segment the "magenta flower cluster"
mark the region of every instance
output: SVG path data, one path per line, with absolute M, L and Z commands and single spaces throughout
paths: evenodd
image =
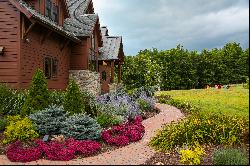
M 123 146 L 127 145 L 131 142 L 135 142 L 142 139 L 143 135 L 144 135 L 145 129 L 143 125 L 142 124 L 142 118 L 139 116 L 138 116 L 134 118 L 136 119 L 128 120 L 125 124 L 117 125 L 119 126 L 114 126 L 110 129 L 108 130 L 104 130 L 101 135 L 102 139 L 109 144 L 119 146 Z
M 18 141 L 15 143 L 10 145 L 7 149 L 7 157 L 8 157 L 10 161 L 17 162 L 28 162 L 37 160 L 41 158 L 43 153 L 49 161 L 50 160 L 67 161 L 71 160 L 78 154 L 85 156 L 87 156 L 93 154 L 99 150 L 101 149 L 101 144 L 97 142 L 93 141 L 79 141 L 72 138 L 68 139 L 63 143 L 60 143 L 55 141 L 51 141 L 47 143 L 39 139 L 34 142 L 38 145 L 34 147 L 28 149 L 24 149 L 20 141 Z
M 37 160 L 41 158 L 42 157 L 42 153 L 39 147 L 38 146 L 30 148 L 24 148 L 21 141 L 17 141 L 14 143 L 9 145 L 6 151 L 6 154 L 9 160 L 13 162 L 28 162 Z

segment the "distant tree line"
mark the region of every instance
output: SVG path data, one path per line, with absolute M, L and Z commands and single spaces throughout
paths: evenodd
M 238 43 L 228 43 L 221 49 L 203 50 L 200 54 L 196 51 L 189 51 L 183 48 L 183 46 L 179 45 L 175 48 L 163 51 L 159 51 L 156 49 L 140 51 L 137 56 L 127 56 L 125 59 L 125 64 L 123 68 L 123 82 L 127 89 L 131 89 L 138 88 L 142 86 L 159 86 L 163 90 L 177 90 L 182 89 L 203 88 L 207 85 L 213 86 L 217 84 L 227 85 L 228 84 L 236 84 L 245 83 L 248 77 L 249 69 L 249 48 L 244 50 Z

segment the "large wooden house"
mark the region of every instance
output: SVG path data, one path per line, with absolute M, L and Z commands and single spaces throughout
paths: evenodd
M 26 88 L 30 85 L 33 74 L 37 68 L 42 68 L 48 81 L 48 85 L 50 89 L 65 89 L 69 80 L 69 71 L 74 70 L 90 70 L 99 71 L 98 59 L 100 55 L 99 49 L 103 47 L 103 42 L 98 15 L 94 13 L 92 0 L 6 0 L 0 0 L 0 83 L 7 83 L 13 87 L 18 89 L 22 88 Z

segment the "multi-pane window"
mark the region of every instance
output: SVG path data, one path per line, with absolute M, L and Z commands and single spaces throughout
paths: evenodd
M 107 77 L 107 75 L 105 71 L 103 71 L 102 74 L 102 81 L 106 81 Z
M 44 61 L 44 70 L 45 76 L 48 80 L 49 79 L 57 77 L 58 71 L 58 60 L 54 58 L 48 57 L 46 57 Z
M 56 59 L 52 59 L 52 77 L 56 77 L 58 73 L 58 60 Z
M 58 6 L 54 6 L 53 4 L 52 16 L 52 20 L 55 20 L 53 21 L 58 22 Z
M 52 1 L 50 0 L 46 0 L 45 9 L 45 16 L 49 16 L 47 17 L 51 18 L 51 14 L 52 8 L 51 10 L 52 6 Z
M 45 16 L 49 17 L 50 18 L 54 21 L 58 23 L 59 18 L 59 14 L 57 13 L 59 13 L 58 6 L 57 6 L 54 4 L 53 4 L 51 0 L 46 0 L 45 7 Z

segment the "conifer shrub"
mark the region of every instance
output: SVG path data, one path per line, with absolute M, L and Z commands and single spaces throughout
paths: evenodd
M 72 115 L 75 113 L 83 113 L 84 111 L 84 105 L 82 95 L 80 90 L 78 86 L 74 80 L 70 80 L 69 84 L 66 90 L 64 104 L 64 109 Z
M 97 121 L 86 114 L 75 114 L 71 116 L 67 118 L 66 118 L 65 122 L 62 123 L 61 133 L 66 136 L 70 138 L 74 138 L 78 140 L 96 140 L 100 138 L 101 131 L 101 127 L 97 122 Z
M 61 91 L 51 91 L 50 94 L 50 103 L 51 107 L 52 105 L 63 106 L 65 97 L 65 93 Z
M 61 105 L 61 107 L 57 106 L 54 105 L 41 111 L 39 111 L 29 116 L 32 121 L 39 132 L 40 134 L 47 135 L 55 135 L 60 134 L 60 130 L 62 125 L 62 122 L 64 122 L 66 118 L 66 113 L 63 108 Z
M 32 79 L 32 84 L 29 90 L 28 94 L 27 99 L 26 99 L 21 111 L 21 115 L 26 116 L 24 115 L 29 115 L 29 114 L 39 110 L 41 110 L 45 108 L 49 105 L 49 98 L 50 98 L 47 81 L 44 74 L 42 70 L 38 69 L 35 73 Z
M 24 118 L 20 120 L 20 116 L 16 116 L 11 119 L 13 120 L 11 120 L 7 118 L 7 120 L 9 124 L 4 132 L 4 137 L 3 144 L 11 143 L 19 140 L 22 141 L 26 141 L 30 140 L 34 138 L 37 138 L 39 135 L 36 131 L 33 125 L 31 120 L 27 117 Z

